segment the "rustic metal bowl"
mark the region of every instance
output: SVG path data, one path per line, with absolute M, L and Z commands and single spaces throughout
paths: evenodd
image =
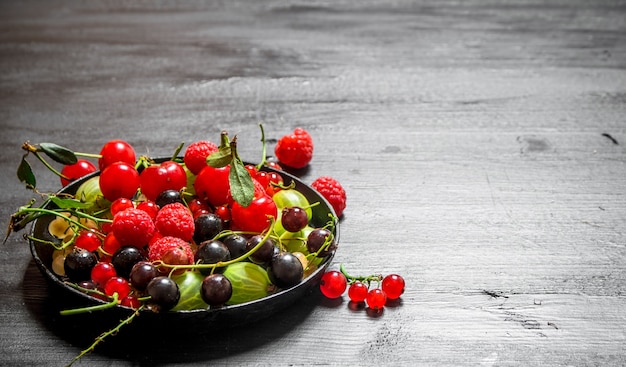
M 158 323 L 159 327 L 166 327 L 170 324 L 180 328 L 181 325 L 188 325 L 189 329 L 203 330 L 234 326 L 257 321 L 274 314 L 311 293 L 314 287 L 318 286 L 321 277 L 328 267 L 334 256 L 334 251 L 325 257 L 316 270 L 294 287 L 279 291 L 261 299 L 245 303 L 204 310 L 172 311 L 157 313 L 150 311 L 142 311 L 141 316 L 136 319 L 144 323 Z M 63 278 L 53 272 L 51 266 L 53 249 L 50 245 L 36 241 L 30 240 L 30 248 L 34 261 L 44 276 L 53 286 L 58 287 L 69 296 L 73 296 L 76 300 L 77 307 L 81 307 L 98 304 L 103 302 L 80 291 L 66 284 Z M 263 170 L 278 172 L 282 176 L 286 185 L 293 180 L 296 189 L 302 193 L 311 203 L 318 202 L 320 204 L 312 207 L 312 219 L 311 223 L 315 226 L 323 226 L 329 221 L 329 215 L 336 216 L 332 207 L 319 193 L 295 176 L 283 171 L 278 171 L 267 167 Z M 55 217 L 50 215 L 38 218 L 33 224 L 30 235 L 40 239 L 53 239 L 48 231 L 48 224 Z M 98 171 L 72 183 L 58 193 L 74 194 L 80 185 L 91 177 L 99 175 Z M 123 306 L 116 306 L 109 309 L 96 312 L 116 313 L 115 317 L 132 314 L 133 310 Z M 339 240 L 339 228 L 336 224 L 334 234 L 337 241 Z M 158 162 L 166 159 L 157 159 Z M 49 208 L 54 206 L 50 203 Z

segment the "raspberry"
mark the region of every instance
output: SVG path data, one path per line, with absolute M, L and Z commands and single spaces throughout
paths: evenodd
M 178 202 L 172 203 L 162 207 L 157 214 L 155 221 L 156 228 L 161 235 L 166 236 L 170 236 L 180 238 L 186 241 L 191 241 L 195 228 L 193 215 L 186 206 Z
M 148 256 L 150 261 L 152 262 L 160 260 L 167 264 L 174 265 L 192 265 L 194 262 L 194 253 L 189 243 L 182 239 L 176 237 L 164 236 L 151 243 L 148 250 Z
M 192 143 L 186 148 L 183 160 L 185 164 L 189 171 L 196 175 L 206 166 L 207 166 L 206 159 L 211 153 L 218 151 L 218 146 L 209 141 L 203 140 Z
M 308 132 L 301 128 L 296 128 L 292 134 L 286 135 L 280 138 L 276 144 L 274 152 L 279 161 L 287 166 L 298 169 L 308 165 L 312 158 L 314 148 L 312 139 Z
M 111 228 L 114 236 L 121 245 L 131 245 L 140 248 L 147 244 L 154 234 L 155 232 L 155 225 L 149 214 L 142 210 L 134 208 L 128 208 L 119 212 L 114 216 Z
M 341 216 L 346 206 L 346 192 L 337 180 L 328 176 L 323 176 L 316 179 L 311 185 L 318 192 L 330 203 L 338 217 Z

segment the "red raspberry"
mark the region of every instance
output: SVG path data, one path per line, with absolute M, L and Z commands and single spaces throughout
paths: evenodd
M 189 243 L 182 239 L 176 237 L 164 236 L 151 243 L 148 250 L 148 256 L 150 261 L 162 261 L 167 264 L 174 265 L 192 265 L 194 262 L 194 253 Z
M 317 191 L 330 203 L 338 217 L 341 216 L 346 206 L 346 193 L 344 189 L 337 180 L 328 176 L 323 176 L 316 179 L 311 185 Z
M 156 228 L 161 235 L 166 236 L 178 237 L 186 241 L 191 241 L 195 228 L 193 215 L 186 206 L 178 202 L 172 203 L 162 207 L 157 214 L 155 221 Z
M 119 212 L 114 216 L 111 228 L 114 236 L 121 245 L 132 245 L 140 248 L 147 244 L 154 234 L 155 232 L 155 225 L 149 214 L 142 210 L 134 208 L 128 208 Z
M 312 139 L 308 132 L 301 128 L 296 128 L 292 134 L 286 135 L 280 138 L 276 144 L 274 152 L 279 161 L 287 166 L 298 169 L 308 165 L 312 158 L 314 148 Z
M 186 148 L 183 160 L 185 164 L 189 171 L 196 175 L 206 166 L 207 166 L 206 159 L 210 154 L 219 150 L 218 146 L 212 142 L 204 140 L 192 143 Z

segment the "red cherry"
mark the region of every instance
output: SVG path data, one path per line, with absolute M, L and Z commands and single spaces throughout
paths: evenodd
M 269 216 L 276 218 L 277 216 L 277 207 L 271 197 L 265 195 L 255 199 L 246 207 L 244 207 L 237 202 L 233 203 L 231 211 L 232 223 L 233 227 L 239 230 L 260 233 L 264 231 L 269 226 L 270 222 Z
M 148 200 L 155 201 L 159 194 L 166 190 L 179 190 L 187 185 L 187 176 L 183 166 L 176 162 L 172 161 L 167 161 L 160 164 L 146 167 L 140 174 L 140 187 L 142 194 L 144 194 Z
M 83 159 L 79 159 L 76 163 L 69 165 L 65 165 L 60 173 L 65 176 L 60 178 L 63 187 L 67 186 L 70 183 L 88 174 L 95 172 L 97 169 L 94 164 L 88 161 Z
M 333 299 L 337 298 L 342 296 L 346 289 L 347 285 L 347 281 L 346 276 L 342 273 L 336 270 L 332 270 L 324 273 L 321 278 L 320 283 L 320 290 L 325 297 Z
M 230 192 L 229 178 L 230 166 L 226 166 L 221 168 L 216 168 L 209 166 L 202 169 L 195 179 L 194 186 L 196 193 L 200 199 L 206 201 L 215 207 L 228 204 L 229 200 L 229 190 Z
M 117 162 L 111 164 L 102 171 L 99 180 L 100 188 L 104 197 L 110 201 L 114 201 L 120 197 L 131 198 L 135 195 L 140 184 L 139 174 L 136 169 L 132 165 L 122 162 Z
M 124 162 L 131 165 L 134 165 L 136 161 L 136 155 L 132 146 L 128 142 L 117 139 L 105 143 L 100 152 L 101 158 L 99 158 L 98 163 L 100 170 L 101 170 L 116 162 Z

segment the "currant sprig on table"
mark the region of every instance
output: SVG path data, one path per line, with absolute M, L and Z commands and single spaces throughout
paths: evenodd
M 351 301 L 357 303 L 364 303 L 371 309 L 375 311 L 382 311 L 389 300 L 395 300 L 401 297 L 404 292 L 405 286 L 405 281 L 403 277 L 397 274 L 389 274 L 384 276 L 381 274 L 375 274 L 363 276 L 356 276 L 348 274 L 342 263 L 339 270 L 330 270 L 323 274 L 320 283 L 320 289 L 323 295 L 331 299 L 335 299 L 341 297 L 348 289 L 348 296 Z M 374 288 L 371 283 L 377 283 Z

